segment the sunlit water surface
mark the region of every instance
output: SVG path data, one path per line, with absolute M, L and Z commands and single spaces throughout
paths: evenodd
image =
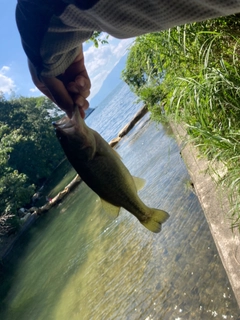
M 168 211 L 171 215 L 159 234 L 153 234 L 146 229 L 130 214 L 122 209 L 118 218 L 113 221 L 102 209 L 98 198 L 83 182 L 57 207 L 38 219 L 34 226 L 26 233 L 14 250 L 12 257 L 5 265 L 6 273 L 1 286 L 2 306 L 0 318 L 6 320 L 52 320 L 127 319 L 131 320 L 138 319 L 176 319 L 240 319 L 240 314 L 237 304 L 211 235 L 205 218 L 197 198 L 189 186 L 189 176 L 180 156 L 176 143 L 165 128 L 150 121 L 147 114 L 132 131 L 118 145 L 117 150 L 133 175 L 146 179 L 145 187 L 138 193 L 147 205 Z M 88 122 L 98 119 L 95 124 L 99 131 L 108 114 L 105 108 L 102 113 L 98 109 L 94 117 L 90 116 Z M 116 129 L 113 121 L 112 128 L 105 129 L 105 138 L 109 140 L 127 123 L 125 119 L 120 127 Z M 119 89 L 118 94 L 128 95 L 125 87 Z M 124 117 L 131 117 L 123 108 L 122 112 Z M 134 97 L 130 95 L 128 101 L 132 101 Z M 140 107 L 135 105 L 136 110 Z

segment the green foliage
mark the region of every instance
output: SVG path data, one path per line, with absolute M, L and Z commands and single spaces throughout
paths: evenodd
M 109 35 L 107 35 L 103 38 L 100 36 L 102 36 L 102 32 L 96 31 L 94 31 L 93 34 L 90 39 L 85 42 L 93 42 L 94 45 L 97 49 L 99 46 L 99 44 L 108 44 L 108 41 Z
M 163 32 L 145 35 L 137 38 L 129 53 L 126 67 L 123 73 L 123 78 L 134 92 L 148 105 L 156 120 L 162 120 L 164 116 L 187 124 L 188 132 L 192 139 L 200 149 L 209 159 L 223 162 L 227 168 L 227 172 L 222 178 L 220 182 L 229 188 L 232 199 L 233 209 L 232 213 L 233 225 L 240 227 L 240 218 L 239 214 L 240 200 L 240 135 L 239 131 L 240 125 L 240 83 L 239 62 L 240 42 L 239 38 L 240 32 L 240 15 L 227 17 L 176 27 Z
M 30 185 L 28 182 L 28 179 L 26 175 L 15 170 L 11 172 L 8 167 L 9 172 L 6 172 L 4 176 L 1 177 L 0 182 L 0 204 L 1 212 L 10 212 L 16 214 L 18 208 L 25 204 L 29 203 L 32 195 L 33 195 L 35 189 L 34 185 Z
M 40 186 L 47 178 L 58 164 L 64 157 L 64 155 L 57 140 L 51 123 L 57 115 L 55 105 L 45 98 L 27 98 L 21 97 L 10 100 L 5 100 L 3 96 L 0 99 L 0 213 L 9 212 L 16 214 L 17 209 L 29 203 L 36 186 Z
M 128 56 L 126 66 L 122 73 L 122 78 L 139 97 L 149 106 L 159 102 L 163 97 L 164 95 L 161 89 L 161 85 L 165 72 L 164 68 L 158 67 L 161 66 L 163 61 L 161 56 L 158 52 L 158 46 L 157 44 L 159 35 L 160 34 L 156 33 L 143 36 L 137 38 L 134 45 L 132 46 Z

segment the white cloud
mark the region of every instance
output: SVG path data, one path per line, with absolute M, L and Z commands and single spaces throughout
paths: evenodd
M 91 78 L 92 87 L 91 88 L 91 93 L 88 99 L 89 100 L 94 97 L 95 94 L 98 93 L 98 92 L 101 87 L 103 82 L 106 78 L 109 73 L 108 71 L 102 71 L 101 73 L 97 74 Z
M 0 71 L 2 73 L 8 72 L 10 69 L 10 67 L 8 66 L 3 66 L 1 70 Z
M 87 49 L 84 53 L 86 69 L 87 69 L 92 84 L 91 91 L 91 96 L 88 98 L 90 99 L 98 92 L 102 84 L 106 77 L 111 71 L 121 58 L 125 55 L 127 51 L 127 47 L 129 47 L 133 41 L 133 39 L 129 39 L 121 40 L 114 38 L 111 35 L 108 39 L 108 44 L 102 45 L 100 44 L 98 48 L 95 48 L 93 45 Z
M 127 52 L 127 48 L 132 44 L 133 40 L 134 39 L 123 39 L 125 40 L 121 40 L 118 44 L 118 45 L 114 47 L 112 51 L 114 55 L 118 58 L 120 58 Z
M 92 46 L 85 52 L 84 51 L 85 63 L 86 67 L 90 77 L 91 77 L 91 75 L 97 72 L 98 72 L 99 68 L 108 69 L 109 67 L 109 61 L 112 65 L 111 61 L 112 55 L 111 47 L 107 45 L 100 45 L 99 48 L 94 48 L 96 47 Z
M 5 94 L 9 94 L 16 89 L 16 87 L 13 80 L 8 76 L 5 74 L 8 73 L 10 71 L 10 67 L 6 66 L 3 66 L 0 70 L 0 92 L 1 92 Z
M 30 88 L 29 91 L 33 93 L 37 93 L 36 92 L 40 93 L 39 89 L 36 87 L 32 88 Z

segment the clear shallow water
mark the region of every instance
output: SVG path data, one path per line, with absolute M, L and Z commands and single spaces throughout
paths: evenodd
M 169 212 L 171 216 L 159 234 L 152 234 L 139 223 L 134 217 L 123 209 L 117 219 L 113 220 L 102 210 L 97 196 L 82 183 L 63 203 L 39 219 L 14 249 L 14 256 L 5 264 L 6 274 L 1 283 L 1 319 L 7 320 L 50 319 L 58 320 L 75 319 L 131 319 L 167 319 L 239 319 L 240 315 L 238 307 L 212 238 L 205 218 L 197 198 L 188 186 L 189 176 L 179 154 L 176 143 L 162 126 L 151 122 L 147 114 L 140 122 L 118 145 L 117 150 L 132 174 L 146 179 L 146 185 L 139 193 L 144 202 L 152 207 L 161 208 Z M 97 125 L 101 126 L 101 121 L 97 121 Z M 95 121 L 90 116 L 88 121 Z

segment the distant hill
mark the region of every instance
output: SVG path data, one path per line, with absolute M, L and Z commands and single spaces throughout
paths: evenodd
M 126 63 L 127 55 L 126 53 L 119 61 L 118 63 L 112 70 L 106 78 L 97 94 L 92 98 L 90 102 L 90 106 L 91 108 L 95 108 L 108 96 L 110 92 L 118 86 L 122 81 L 120 77 L 121 76 L 121 72 L 124 68 Z

